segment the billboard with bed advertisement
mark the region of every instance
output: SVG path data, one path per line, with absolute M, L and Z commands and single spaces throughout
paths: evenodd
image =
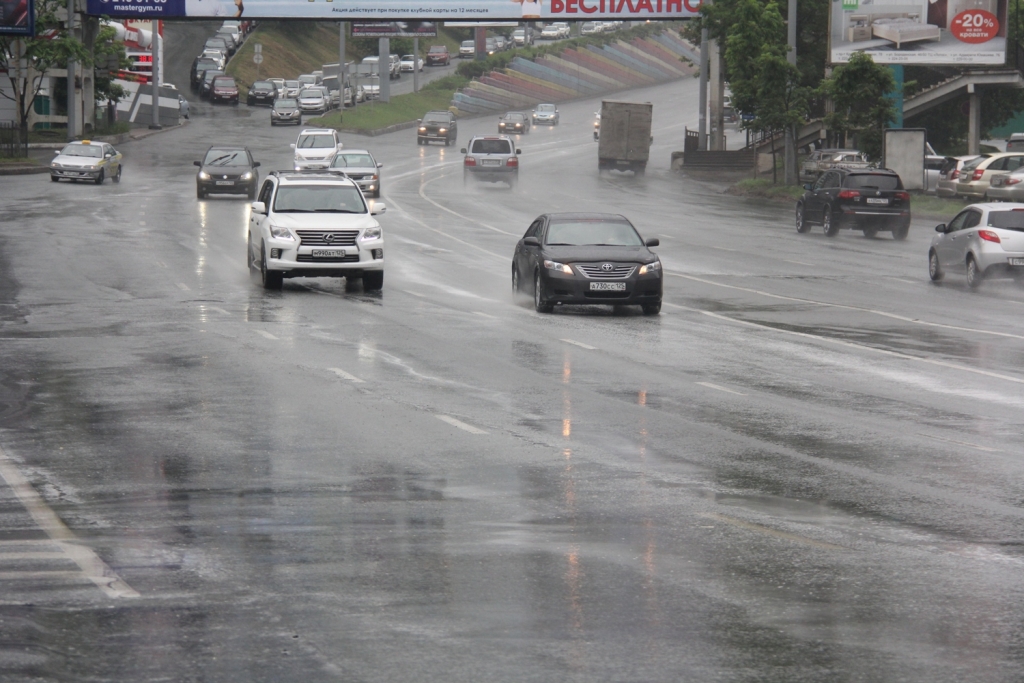
M 226 18 L 278 19 L 369 20 L 413 19 L 432 20 L 518 20 L 555 19 L 584 21 L 598 19 L 633 20 L 692 18 L 697 15 L 702 0 L 434 0 L 426 5 L 405 0 L 87 0 L 87 13 L 94 16 L 125 17 L 144 17 L 149 19 L 221 17 Z
M 830 62 L 846 63 L 855 52 L 863 52 L 871 56 L 876 63 L 919 65 L 1003 65 L 1006 57 L 1007 0 L 832 0 L 830 20 Z

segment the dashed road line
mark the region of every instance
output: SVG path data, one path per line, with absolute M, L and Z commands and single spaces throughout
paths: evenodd
M 278 340 L 279 338 L 271 333 L 263 330 L 256 330 L 257 333 L 266 338 L 270 340 Z
M 812 264 L 795 260 L 781 259 L 783 262 L 811 267 L 815 267 L 815 264 Z
M 847 547 L 813 539 L 795 534 L 774 529 L 761 525 L 716 513 L 703 513 L 699 516 L 732 525 L 743 529 L 778 538 L 829 550 L 852 550 Z
M 470 433 L 480 435 L 486 434 L 489 432 L 468 424 L 448 415 L 436 414 L 435 417 L 444 422 L 450 425 Z
M 741 396 L 746 396 L 746 394 L 733 390 L 708 382 L 696 382 L 696 384 L 709 388 L 716 390 L 733 394 Z
M 967 442 L 941 437 L 926 434 L 922 433 L 918 433 L 919 436 L 938 441 L 965 446 L 985 452 L 1003 452 L 999 449 L 993 448 Z
M 183 283 L 179 282 L 180 283 L 176 283 L 178 288 L 183 291 L 191 291 L 191 288 L 187 285 Z
M 577 346 L 584 349 L 589 350 L 595 350 L 598 348 L 593 346 L 580 342 L 570 339 L 560 339 L 562 342 Z
M 479 316 L 491 319 L 497 319 L 497 316 L 478 311 L 472 311 L 473 314 Z
M 336 374 L 341 378 L 354 383 L 365 383 L 365 381 L 339 368 L 326 368 L 330 371 Z

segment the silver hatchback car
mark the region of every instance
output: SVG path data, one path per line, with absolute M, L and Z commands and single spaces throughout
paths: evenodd
M 929 275 L 932 281 L 941 281 L 946 271 L 957 271 L 965 273 L 968 286 L 975 289 L 988 277 L 1012 277 L 1024 285 L 1024 203 L 987 203 L 970 205 L 955 216 L 949 223 L 936 226 L 937 235 L 933 237 L 929 251 Z

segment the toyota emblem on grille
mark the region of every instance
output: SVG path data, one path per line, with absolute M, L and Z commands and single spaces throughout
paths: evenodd
M 335 237 L 336 236 L 332 233 L 325 233 L 323 237 L 324 241 L 330 243 L 334 241 Z
M 614 268 L 613 264 L 609 263 L 605 263 L 601 265 L 601 270 L 607 272 L 611 272 Z

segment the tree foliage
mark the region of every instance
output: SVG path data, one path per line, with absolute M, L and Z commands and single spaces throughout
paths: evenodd
M 861 51 L 853 55 L 848 63 L 837 66 L 830 77 L 822 82 L 821 91 L 832 99 L 833 111 L 825 117 L 826 127 L 835 132 L 855 135 L 859 148 L 873 158 L 881 158 L 883 129 L 896 117 L 896 108 L 894 100 L 886 95 L 895 89 L 895 82 L 891 71 L 888 67 L 876 64 L 870 56 Z

